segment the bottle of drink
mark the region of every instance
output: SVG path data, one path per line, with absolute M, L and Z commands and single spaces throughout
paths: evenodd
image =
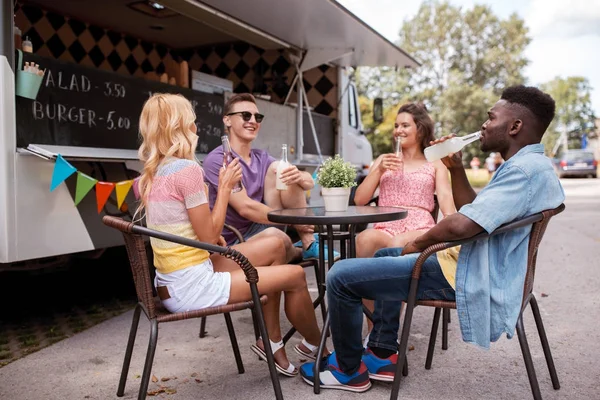
M 31 53 L 33 52 L 33 48 L 32 43 L 29 39 L 29 37 L 26 37 L 25 40 L 22 41 L 22 51 L 24 52 Z
M 403 173 L 404 164 L 402 148 L 402 137 L 398 136 L 394 136 L 394 150 L 396 157 L 400 158 L 401 163 L 400 167 L 396 170 L 396 173 Z
M 233 155 L 231 149 L 229 139 L 227 135 L 221 136 L 223 148 L 223 167 L 226 168 L 233 159 Z M 238 192 L 242 190 L 242 185 L 241 180 L 235 184 L 232 190 L 232 194 Z
M 280 162 L 278 163 L 276 177 L 276 190 L 287 190 L 287 186 L 281 179 L 281 175 L 284 170 L 289 167 L 289 163 L 287 157 L 287 144 L 282 144 L 282 154 Z
M 481 137 L 481 132 L 477 132 L 460 137 L 455 137 L 438 144 L 425 148 L 424 154 L 428 162 L 433 162 L 445 157 L 451 153 L 454 153 L 459 151 L 468 144 L 480 139 Z

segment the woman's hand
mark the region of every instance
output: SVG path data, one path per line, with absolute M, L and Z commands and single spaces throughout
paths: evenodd
M 222 235 L 220 235 L 218 240 L 216 244 L 219 246 L 226 247 L 227 247 L 227 243 L 225 239 Z
M 387 154 L 383 154 L 379 166 L 380 172 L 383 173 L 389 170 L 393 171 L 397 170 L 402 167 L 402 162 L 401 158 L 397 156 L 393 153 L 389 153 Z
M 235 158 L 226 168 L 222 167 L 219 172 L 219 189 L 225 189 L 231 191 L 235 185 L 241 180 L 242 176 L 242 168 L 239 162 L 239 159 Z
M 422 251 L 416 246 L 416 245 L 414 241 L 411 241 L 404 246 L 402 251 L 401 254 L 402 256 L 407 254 L 418 253 Z
M 459 152 L 449 154 L 445 157 L 441 159 L 442 163 L 449 169 L 463 168 L 462 157 L 462 151 L 457 151 Z M 430 145 L 434 145 L 440 143 L 442 143 L 456 136 L 454 133 L 449 135 L 445 136 L 430 142 Z

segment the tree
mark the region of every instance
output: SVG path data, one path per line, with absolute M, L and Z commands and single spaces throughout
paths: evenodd
M 524 50 L 530 41 L 524 21 L 514 14 L 505 20 L 498 19 L 489 6 L 477 5 L 465 11 L 446 2 L 428 1 L 422 4 L 415 17 L 405 22 L 400 31 L 399 45 L 422 64 L 409 79 L 409 83 L 421 98 L 425 100 L 438 127 L 438 134 L 446 134 L 452 132 L 468 132 L 473 130 L 472 124 L 463 121 L 462 117 L 466 115 L 480 115 L 492 106 L 493 93 L 497 97 L 504 87 L 525 81 L 522 71 L 528 62 L 524 55 Z M 473 96 L 486 101 L 482 103 L 465 102 L 463 98 L 445 93 L 450 89 L 456 92 L 478 92 Z
M 383 99 L 384 108 L 395 106 L 405 97 L 410 96 L 409 75 L 406 71 L 390 67 L 382 67 L 378 68 L 368 67 L 361 67 L 355 70 L 355 80 L 359 96 L 363 96 L 368 99 L 373 99 L 379 97 Z
M 543 138 L 542 143 L 545 145 L 546 153 L 552 156 L 555 155 L 553 150 L 562 134 L 568 134 L 568 148 L 581 148 L 581 135 L 586 134 L 593 136 L 595 133 L 595 118 L 591 104 L 591 87 L 588 80 L 583 77 L 569 77 L 565 78 L 557 77 L 539 87 L 554 98 L 556 105 L 556 113 L 554 119 Z
M 385 109 L 390 112 L 398 107 L 401 101 L 421 101 L 425 103 L 436 124 L 436 135 L 440 136 L 452 133 L 463 134 L 476 131 L 487 118 L 487 110 L 495 103 L 504 87 L 524 82 L 523 69 L 528 62 L 523 53 L 530 40 L 524 21 L 514 14 L 506 19 L 499 19 L 488 6 L 477 5 L 470 9 L 463 9 L 445 2 L 430 0 L 423 3 L 414 18 L 404 21 L 397 44 L 421 63 L 420 67 L 412 71 L 383 68 L 359 69 L 357 75 L 359 93 L 371 99 L 377 96 L 383 97 Z M 475 145 L 470 147 L 467 153 L 482 156 Z M 372 131 L 385 132 L 392 127 L 377 126 Z M 387 145 L 391 146 L 391 136 Z

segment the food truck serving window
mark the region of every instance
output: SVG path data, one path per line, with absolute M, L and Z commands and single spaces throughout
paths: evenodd
M 58 147 L 64 151 L 64 146 L 77 148 L 70 152 L 79 158 L 100 159 L 130 159 L 135 157 L 135 151 L 139 147 L 138 128 L 139 116 L 144 103 L 152 93 L 180 93 L 191 101 L 196 113 L 199 138 L 197 152 L 206 153 L 221 144 L 220 137 L 223 133 L 222 113 L 223 95 L 204 93 L 180 87 L 90 68 L 30 54 L 24 54 L 24 61 L 37 63 L 46 70 L 42 85 L 35 101 L 21 97 L 16 97 L 17 135 L 17 146 L 24 149 L 33 144 L 52 152 Z

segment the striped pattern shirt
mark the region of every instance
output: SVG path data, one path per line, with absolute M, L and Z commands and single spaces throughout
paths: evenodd
M 195 161 L 185 159 L 171 158 L 160 165 L 153 180 L 149 195 L 146 214 L 148 227 L 156 230 L 194 240 L 198 240 L 186 210 L 208 203 L 204 181 L 204 175 L 202 167 Z M 179 270 L 202 263 L 209 258 L 209 253 L 206 251 L 154 238 L 150 238 L 154 256 L 154 264 L 158 271 L 164 274 Z

